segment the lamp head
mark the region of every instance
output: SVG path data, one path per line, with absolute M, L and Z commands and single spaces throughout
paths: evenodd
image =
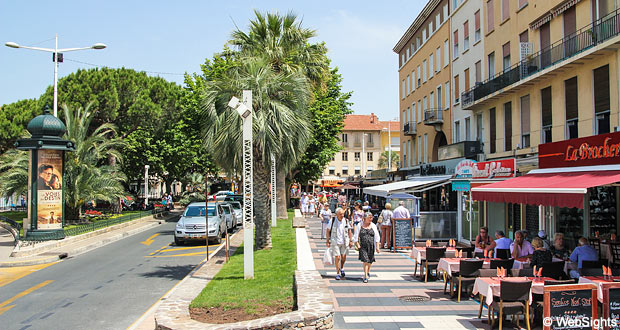
M 147 170 L 151 167 L 149 165 L 145 165 L 145 169 Z
M 93 49 L 99 50 L 101 49 L 105 49 L 107 46 L 105 44 L 101 43 L 97 43 L 90 47 Z
M 229 100 L 228 106 L 236 110 L 240 116 L 244 119 L 245 119 L 251 115 L 251 110 L 237 98 L 233 96 L 230 101 Z
M 17 43 L 13 42 L 7 42 L 6 41 L 5 46 L 13 48 L 19 48 L 19 45 Z

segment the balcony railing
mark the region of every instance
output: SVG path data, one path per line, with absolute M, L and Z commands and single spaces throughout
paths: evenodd
M 468 90 L 462 93 L 462 99 L 463 107 L 466 109 L 472 105 L 477 101 L 489 95 L 556 64 L 577 55 L 582 52 L 606 41 L 620 34 L 620 8 L 605 17 L 594 22 L 580 29 L 574 33 L 531 55 L 511 67 Z
M 433 108 L 425 110 L 424 115 L 424 124 L 428 125 L 443 124 L 443 109 L 439 108 Z
M 405 135 L 411 136 L 416 135 L 416 123 L 414 122 L 406 122 L 404 125 L 403 131 Z

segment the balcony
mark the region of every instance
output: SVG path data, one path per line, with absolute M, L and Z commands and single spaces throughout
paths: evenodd
M 347 141 L 343 141 L 341 142 L 343 147 L 346 148 L 350 147 L 349 146 L 349 142 Z
M 442 125 L 443 123 L 443 109 L 439 108 L 431 108 L 424 111 L 424 124 L 427 125 Z
M 409 136 L 415 136 L 416 134 L 416 123 L 414 122 L 406 122 L 403 129 L 404 135 Z
M 530 55 L 525 59 L 489 79 L 462 93 L 461 101 L 464 109 L 472 110 L 497 92 L 501 91 L 508 87 L 513 88 L 516 84 L 529 78 L 536 78 L 548 72 L 542 72 L 569 59 L 574 58 L 590 49 L 609 41 L 620 34 L 620 8 L 605 17 L 580 29 L 573 34 L 562 39 L 536 53 Z

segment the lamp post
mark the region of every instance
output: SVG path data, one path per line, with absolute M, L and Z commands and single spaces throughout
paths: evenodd
M 367 133 L 363 133 L 362 136 L 362 175 L 365 177 L 367 173 L 366 174 L 365 165 L 365 160 L 366 156 L 365 151 L 365 138 L 368 134 Z
M 277 192 L 276 185 L 276 162 L 275 155 L 271 153 L 271 211 L 272 223 L 272 227 L 276 227 L 277 226 L 276 213 L 276 196 Z
M 244 246 L 244 279 L 254 279 L 253 254 L 253 232 L 254 228 L 253 215 L 253 145 L 252 118 L 252 90 L 243 90 L 243 99 L 242 103 L 237 97 L 232 97 L 228 106 L 236 110 L 243 120 L 243 178 L 243 200 Z
M 149 165 L 146 165 L 144 166 L 145 170 L 145 174 L 144 178 L 145 182 L 144 184 L 145 194 L 144 192 L 145 200 L 145 208 L 147 207 L 148 203 L 148 171 L 150 167 Z
M 35 50 L 53 53 L 54 71 L 54 84 L 53 107 L 53 115 L 57 118 L 57 88 L 58 80 L 57 76 L 58 66 L 58 62 L 63 62 L 63 53 L 66 52 L 82 50 L 93 49 L 99 50 L 108 47 L 102 43 L 97 43 L 91 46 L 87 47 L 70 48 L 58 49 L 58 33 L 55 36 L 55 48 L 46 48 L 26 46 L 20 45 L 14 42 L 6 42 L 5 45 L 12 48 L 19 48 Z

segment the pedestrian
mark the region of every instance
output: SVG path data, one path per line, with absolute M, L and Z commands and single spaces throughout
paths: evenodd
M 332 196 L 329 201 L 329 207 L 332 213 L 335 213 L 336 208 L 338 207 L 337 202 L 338 197 L 337 194 L 333 196 Z
M 306 217 L 308 212 L 308 197 L 306 193 L 304 192 L 302 195 L 300 202 L 301 206 L 301 212 L 304 217 Z
M 360 203 L 356 203 L 354 207 L 355 209 L 353 213 L 353 217 L 352 221 L 354 227 L 355 226 L 363 221 L 364 216 L 364 212 Z
M 411 218 L 409 210 L 404 206 L 404 201 L 400 201 L 398 206 L 393 212 L 392 218 L 395 219 L 409 219 Z
M 316 205 L 316 200 L 313 195 L 311 195 L 309 196 L 308 205 L 308 213 L 311 217 L 315 215 L 316 215 L 316 209 L 315 211 Z
M 338 201 L 339 207 L 341 207 L 347 202 L 347 198 L 345 194 L 340 194 L 338 197 Z
M 374 253 L 380 253 L 378 244 L 380 240 L 378 231 L 376 225 L 372 222 L 373 216 L 371 212 L 366 212 L 364 216 L 364 220 L 360 223 L 356 225 L 353 240 L 359 250 L 359 259 L 363 264 L 364 273 L 363 282 L 367 284 L 369 276 L 370 268 L 375 259 Z
M 365 201 L 362 208 L 363 211 L 366 212 L 370 211 L 370 209 L 371 209 L 368 201 Z
M 336 218 L 332 218 L 328 224 L 326 235 L 327 239 L 326 244 L 327 248 L 332 250 L 330 251 L 334 257 L 334 263 L 336 267 L 336 281 L 346 276 L 343 268 L 345 263 L 349 248 L 352 247 L 353 243 L 351 228 L 348 221 L 344 218 L 344 211 L 339 207 L 336 211 Z
M 392 223 L 391 221 L 393 214 L 391 210 L 391 203 L 386 203 L 385 208 L 381 213 L 378 221 L 380 222 L 381 230 L 381 234 L 380 247 L 390 249 L 392 248 Z
M 325 204 L 324 208 L 320 211 L 320 217 L 322 221 L 322 225 L 321 238 L 325 238 L 325 232 L 328 224 L 332 217 L 332 213 L 330 209 L 328 204 Z

